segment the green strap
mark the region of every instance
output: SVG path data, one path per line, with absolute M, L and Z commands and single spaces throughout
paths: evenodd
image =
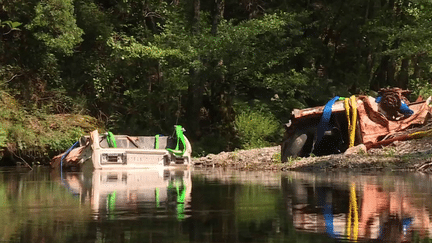
M 115 209 L 116 195 L 116 191 L 113 192 L 109 194 L 108 195 L 108 199 L 107 197 L 108 203 L 108 207 L 110 211 L 113 211 Z
M 179 220 L 183 220 L 185 216 L 184 214 L 185 206 L 186 188 L 182 182 L 183 186 L 183 187 L 181 191 L 180 190 L 181 184 L 178 182 L 176 182 L 177 201 L 177 219 Z
M 155 135 L 155 149 L 159 149 L 159 134 L 157 135 Z
M 114 211 L 116 206 L 116 191 L 113 192 L 107 195 L 107 206 L 109 214 L 109 218 L 112 219 L 116 218 L 115 217 Z
M 168 148 L 167 150 L 174 155 L 179 157 L 183 156 L 186 151 L 186 144 L 182 126 L 178 125 L 177 124 L 175 128 L 177 139 L 177 144 L 175 149 L 170 149 Z M 183 144 L 183 149 L 181 152 L 179 149 L 180 142 L 184 143 Z
M 159 188 L 155 188 L 155 193 L 156 207 L 160 207 L 159 191 Z
M 185 212 L 184 214 L 185 208 L 185 204 L 181 203 L 180 203 L 178 204 L 177 205 L 177 220 L 180 221 L 184 220 L 185 216 Z
M 186 185 L 185 187 L 183 182 L 182 184 L 179 183 L 176 184 L 177 196 L 177 202 L 179 203 L 183 203 L 185 202 L 186 192 Z M 181 191 L 180 190 L 181 185 L 183 185 L 183 187 Z
M 115 137 L 112 132 L 108 132 L 107 139 L 107 140 L 109 147 L 117 148 Z

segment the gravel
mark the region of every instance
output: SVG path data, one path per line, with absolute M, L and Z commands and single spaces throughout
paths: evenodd
M 398 170 L 409 171 L 432 172 L 432 137 L 428 137 L 420 139 L 405 141 L 398 141 L 386 147 L 375 149 L 371 149 L 365 153 L 348 155 L 338 154 L 325 156 L 291 159 L 285 163 L 280 163 L 280 146 L 268 147 L 256 149 L 245 150 L 241 150 L 230 152 L 222 152 L 218 154 L 210 154 L 205 157 L 195 158 L 192 161 L 194 167 L 220 167 L 241 170 L 266 170 L 281 171 L 288 170 L 311 171 L 330 171 L 334 170 L 365 171 Z

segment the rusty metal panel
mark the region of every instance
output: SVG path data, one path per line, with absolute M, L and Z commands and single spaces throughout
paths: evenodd
M 323 111 L 325 106 L 317 106 L 317 107 L 302 109 L 294 109 L 292 112 L 293 117 L 294 119 L 303 118 L 314 116 L 318 116 L 322 115 Z M 344 104 L 344 102 L 342 101 L 336 101 L 332 108 L 332 112 L 340 112 L 345 111 Z

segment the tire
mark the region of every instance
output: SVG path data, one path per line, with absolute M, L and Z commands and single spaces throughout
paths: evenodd
M 311 145 L 313 141 L 314 134 L 312 130 L 314 129 L 307 129 L 305 130 L 299 130 L 295 132 L 292 136 L 284 141 L 281 148 L 281 161 L 283 162 L 287 162 L 289 157 L 295 158 L 300 156 L 301 157 L 306 156 L 312 151 L 310 151 L 312 146 Z

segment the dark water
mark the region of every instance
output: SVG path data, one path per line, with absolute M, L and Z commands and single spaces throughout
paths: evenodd
M 84 173 L 56 173 L 40 167 L 32 171 L 9 169 L 0 170 L 0 241 L 5 242 L 306 242 L 431 242 L 432 176 L 421 174 L 344 174 L 340 173 L 324 174 L 249 172 L 211 170 L 201 171 L 175 170 L 119 171 Z

